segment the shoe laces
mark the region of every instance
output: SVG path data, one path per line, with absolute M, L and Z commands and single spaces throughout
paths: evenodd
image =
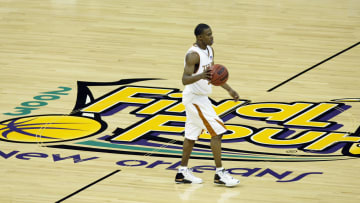
M 220 177 L 227 179 L 234 179 L 229 173 L 227 170 L 224 169 L 219 172 Z
M 184 174 L 190 175 L 188 176 L 194 177 L 193 172 L 192 174 L 193 170 L 192 168 L 187 168 L 184 172 L 186 173 Z

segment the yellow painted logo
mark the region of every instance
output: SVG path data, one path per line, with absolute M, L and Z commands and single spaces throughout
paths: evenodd
M 182 92 L 174 88 L 169 88 L 138 86 L 127 85 L 143 79 L 133 80 L 129 79 L 111 83 L 104 83 L 78 82 L 78 96 L 74 110 L 70 115 L 49 115 L 22 117 L 0 122 L 0 139 L 8 141 L 34 143 L 42 142 L 46 143 L 66 141 L 83 138 L 94 135 L 99 135 L 107 126 L 101 117 L 111 116 L 130 106 L 136 107 L 130 114 L 144 118 L 124 128 L 115 128 L 112 134 L 104 136 L 103 142 L 124 144 L 139 142 L 142 146 L 145 142 L 138 141 L 146 138 L 152 139 L 162 134 L 168 134 L 181 136 L 184 132 L 184 124 L 186 120 L 185 109 L 181 101 Z M 228 131 L 223 137 L 224 142 L 248 142 L 255 145 L 276 148 L 295 148 L 306 152 L 317 153 L 332 153 L 340 149 L 343 155 L 360 156 L 360 139 L 359 132 L 349 132 L 339 130 L 344 126 L 332 119 L 352 107 L 341 102 L 265 102 L 251 103 L 247 100 L 233 101 L 228 99 L 217 102 L 212 100 L 214 110 L 224 121 Z M 93 85 L 98 86 L 115 84 L 122 86 L 95 99 L 88 86 Z M 250 120 L 256 125 L 249 125 L 233 123 L 232 119 L 237 117 Z M 209 141 L 212 137 L 205 131 L 200 136 L 200 140 Z
M 18 118 L 5 121 L 0 123 L 0 139 L 8 141 L 24 142 L 31 143 L 43 143 L 63 141 L 67 141 L 86 137 L 98 133 L 102 128 L 102 124 L 99 122 L 93 119 L 85 117 L 72 116 L 66 115 L 45 115 L 43 116 L 34 116 Z

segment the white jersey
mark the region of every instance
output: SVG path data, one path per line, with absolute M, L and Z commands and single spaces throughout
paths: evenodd
M 195 45 L 188 50 L 186 54 L 193 52 L 199 53 L 198 54 L 200 58 L 200 63 L 195 65 L 195 69 L 193 74 L 191 75 L 196 75 L 202 73 L 207 67 L 211 67 L 213 60 L 213 51 L 211 47 L 209 46 L 204 50 L 199 47 Z M 196 82 L 188 85 L 185 85 L 185 90 L 184 88 L 183 94 L 187 94 L 204 95 L 209 96 L 212 92 L 212 86 L 207 79 L 201 79 Z

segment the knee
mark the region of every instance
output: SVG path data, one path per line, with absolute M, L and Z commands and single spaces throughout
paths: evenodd
M 216 140 L 221 140 L 223 135 L 221 133 L 220 135 L 212 136 L 211 139 Z
M 185 138 L 184 143 L 194 144 L 195 142 L 195 140 L 192 140 Z

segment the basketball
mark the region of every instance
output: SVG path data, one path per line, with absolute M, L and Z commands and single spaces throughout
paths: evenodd
M 228 71 L 226 67 L 222 65 L 218 64 L 214 64 L 211 68 L 212 78 L 210 82 L 212 84 L 216 86 L 220 86 L 224 84 L 228 79 Z

